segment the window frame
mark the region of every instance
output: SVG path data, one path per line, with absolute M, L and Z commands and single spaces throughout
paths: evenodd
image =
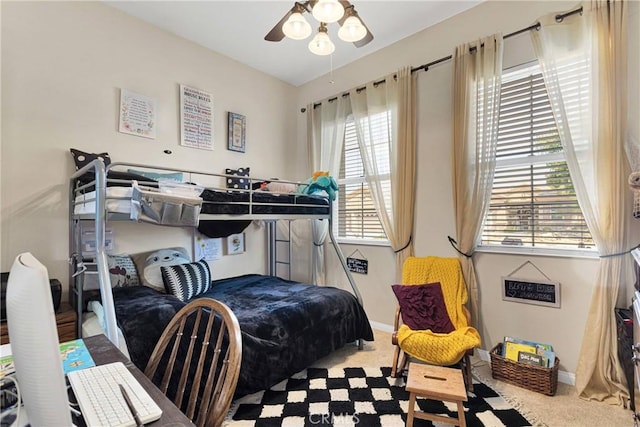
M 392 246 L 386 234 L 384 239 L 363 238 L 340 236 L 340 197 L 339 194 L 333 205 L 333 233 L 338 243 L 355 245 L 376 246 Z M 363 184 L 367 186 L 366 171 L 363 163 L 362 167 L 363 171 L 363 175 L 359 177 L 353 177 L 343 178 L 337 177 L 336 181 L 339 187 L 348 184 Z M 344 160 L 346 145 L 347 147 L 346 134 L 350 123 L 353 123 L 355 132 L 355 120 L 350 113 L 345 123 L 345 139 L 343 144 L 340 163 Z M 380 174 L 380 178 L 391 180 L 391 173 Z M 356 137 L 356 143 L 359 149 L 359 142 Z M 376 214 L 379 220 L 379 215 L 376 209 Z
M 556 248 L 535 246 L 497 245 L 490 245 L 482 244 L 483 234 L 489 211 L 487 210 L 478 237 L 475 252 L 502 254 L 544 256 L 555 257 L 578 258 L 587 258 L 591 259 L 600 257 L 595 244 L 590 248 Z M 529 158 L 525 160 L 522 158 L 508 158 L 496 159 L 495 170 L 509 167 L 542 164 L 561 161 L 566 163 L 566 157 L 563 150 L 562 152 L 553 152 L 535 155 L 535 159 Z M 541 72 L 539 69 L 535 72 L 535 66 L 539 67 L 538 61 L 534 60 L 526 63 L 503 70 L 503 75 L 522 71 L 530 69 L 532 74 Z M 488 203 L 491 203 L 491 195 Z M 584 213 L 581 212 L 584 218 Z

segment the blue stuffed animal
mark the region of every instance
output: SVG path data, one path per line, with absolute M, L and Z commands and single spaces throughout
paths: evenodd
M 338 186 L 334 179 L 329 175 L 329 172 L 315 172 L 313 177 L 308 184 L 304 191 L 303 190 L 304 194 L 320 194 L 328 196 L 332 201 L 335 200 L 336 195 L 336 191 L 338 191 Z

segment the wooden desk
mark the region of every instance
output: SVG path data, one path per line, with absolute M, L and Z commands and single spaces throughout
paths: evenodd
M 185 426 L 195 426 L 144 374 L 128 359 L 105 336 L 101 334 L 83 339 L 92 357 L 97 365 L 115 362 L 122 361 L 125 365 L 163 411 L 161 418 L 155 422 L 146 424 L 153 427 L 168 426 L 174 427 Z

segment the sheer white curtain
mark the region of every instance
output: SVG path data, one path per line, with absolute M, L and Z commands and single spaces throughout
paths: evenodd
M 384 230 L 396 255 L 396 279 L 400 282 L 403 262 L 406 258 L 413 255 L 413 243 L 412 238 L 414 221 L 415 185 L 415 80 L 410 67 L 404 67 L 396 73 L 385 77 L 385 83 L 377 84 L 372 82 L 366 85 L 366 90 L 354 90 L 350 92 L 351 103 L 362 160 L 364 165 L 366 178 L 374 204 Z
M 458 250 L 470 256 L 461 255 L 460 259 L 470 298 L 472 319 L 472 324 L 478 326 L 478 297 L 477 282 L 472 255 L 481 232 L 483 220 L 490 200 L 494 174 L 500 103 L 503 49 L 503 38 L 499 33 L 471 43 L 467 43 L 456 47 L 453 57 L 454 67 L 454 85 L 453 172 L 456 231 Z
M 349 98 L 338 95 L 335 99 L 322 101 L 320 105 L 308 104 L 307 109 L 307 135 L 309 159 L 309 164 L 313 171 L 329 171 L 332 176 L 337 179 L 339 172 L 340 163 L 344 142 L 345 124 L 347 116 L 350 112 Z M 312 284 L 325 284 L 324 243 L 328 234 L 328 220 L 312 220 L 313 251 L 312 258 Z
M 540 62 L 570 173 L 583 214 L 601 257 L 596 277 L 576 374 L 576 388 L 581 397 L 625 406 L 628 397 L 622 369 L 618 360 L 614 311 L 620 285 L 631 282 L 630 256 L 616 256 L 627 249 L 626 216 L 630 211 L 626 206 L 626 180 L 623 136 L 626 130 L 626 9 L 628 5 L 621 1 L 598 0 L 583 3 L 583 16 L 575 15 L 565 18 L 563 22 L 556 22 L 555 14 L 541 19 L 542 29 L 532 32 L 535 49 Z M 576 72 L 576 64 L 583 67 Z

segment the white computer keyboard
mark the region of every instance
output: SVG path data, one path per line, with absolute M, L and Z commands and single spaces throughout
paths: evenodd
M 136 423 L 119 387 L 120 383 L 125 388 L 133 405 L 137 411 L 141 422 L 146 423 L 156 420 L 161 417 L 162 411 L 122 362 L 116 362 L 71 372 L 67 375 L 81 410 L 84 419 L 88 427 L 96 426 L 105 427 L 123 427 L 136 426 Z

